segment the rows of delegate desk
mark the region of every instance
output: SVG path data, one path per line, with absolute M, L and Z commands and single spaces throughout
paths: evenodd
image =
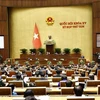
M 46 87 L 46 90 L 47 94 L 58 94 L 56 95 L 61 94 L 61 89 L 62 88 L 58 87 L 58 82 L 52 82 L 52 78 L 54 77 L 48 77 L 48 81 L 50 81 L 50 87 Z M 84 90 L 84 93 L 87 94 L 92 94 L 90 93 L 94 94 L 97 94 L 98 92 L 98 87 L 99 84 L 100 85 L 99 83 L 100 83 L 100 81 L 100 80 L 90 80 L 91 83 L 94 83 L 99 82 L 98 84 L 98 85 L 97 85 L 93 86 L 86 86 Z M 13 90 L 19 94 L 23 94 L 24 92 L 28 87 L 18 87 Z M 78 83 L 78 79 L 79 77 L 76 78 L 71 81 L 74 82 L 77 84 Z M 67 78 L 71 80 L 71 77 L 69 77 Z M 43 81 L 42 79 L 41 82 Z M 28 82 L 29 82 L 29 81 L 28 80 Z
M 66 100 L 67 99 L 67 95 L 61 95 L 61 88 L 57 87 L 58 82 L 52 82 L 51 78 L 53 78 L 51 77 L 49 78 L 48 78 L 52 87 L 46 88 L 47 95 L 48 93 L 49 95 L 49 99 L 46 100 Z M 98 87 L 86 87 L 84 90 L 84 94 L 86 94 L 93 95 L 95 98 L 95 100 L 100 100 L 100 96 L 98 94 Z M 21 94 L 19 98 L 17 95 L 17 97 L 4 97 L 0 96 L 0 100 L 7 100 L 5 99 L 10 100 L 14 100 L 12 99 L 16 100 L 16 98 L 20 100 L 22 100 L 20 98 L 21 96 L 22 98 L 23 94 L 28 87 L 25 87 L 19 88 L 18 87 L 13 90 L 19 94 Z M 78 81 L 76 77 L 75 80 L 72 80 L 76 82 Z M 69 79 L 72 77 L 68 77 Z M 96 81 L 95 79 L 94 81 Z

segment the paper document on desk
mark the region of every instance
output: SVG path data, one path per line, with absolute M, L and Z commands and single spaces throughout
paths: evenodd
M 24 80 L 25 84 L 26 83 L 29 81 L 29 77 L 25 77 Z
M 21 97 L 15 97 L 11 100 L 25 100 L 25 98 Z
M 46 96 L 36 96 L 35 98 L 38 100 L 49 100 L 49 96 L 48 95 Z

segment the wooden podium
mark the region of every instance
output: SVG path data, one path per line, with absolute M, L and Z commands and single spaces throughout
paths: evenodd
M 47 43 L 46 45 L 46 52 L 49 52 L 50 54 L 54 54 L 54 44 L 48 45 Z
M 50 54 L 54 54 L 55 41 L 53 40 L 47 40 L 43 43 L 46 45 L 46 52 L 49 52 Z

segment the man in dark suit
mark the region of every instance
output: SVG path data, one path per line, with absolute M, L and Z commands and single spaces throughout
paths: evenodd
M 55 73 L 53 77 L 62 77 L 63 75 L 62 76 L 62 71 L 63 70 L 60 69 L 56 70 L 56 75 Z
M 79 85 L 77 86 L 75 86 L 74 89 L 75 96 L 82 96 L 83 92 L 83 88 Z

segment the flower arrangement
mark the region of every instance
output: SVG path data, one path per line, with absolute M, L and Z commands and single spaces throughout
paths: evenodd
M 66 54 L 70 54 L 70 49 L 68 48 L 64 48 L 64 53 Z
M 29 61 L 25 61 L 25 65 L 30 65 Z
M 36 53 L 36 49 L 29 49 L 31 54 L 34 53 Z
M 41 48 L 38 49 L 39 53 L 44 54 L 45 53 L 45 49 Z
M 58 65 L 62 65 L 62 61 L 58 61 L 57 64 Z
M 52 65 L 52 62 L 51 61 L 47 61 L 47 65 Z
M 40 64 L 41 63 L 37 60 L 36 62 L 35 60 L 35 64 L 36 66 Z
M 73 61 L 69 61 L 69 65 L 73 65 L 75 63 Z
M 22 55 L 23 54 L 27 54 L 27 49 L 23 48 L 24 49 L 20 49 Z
M 79 48 L 74 48 L 72 51 L 77 54 L 81 52 L 81 49 Z
M 56 54 L 60 54 L 61 52 L 61 48 L 55 48 L 55 52 Z

